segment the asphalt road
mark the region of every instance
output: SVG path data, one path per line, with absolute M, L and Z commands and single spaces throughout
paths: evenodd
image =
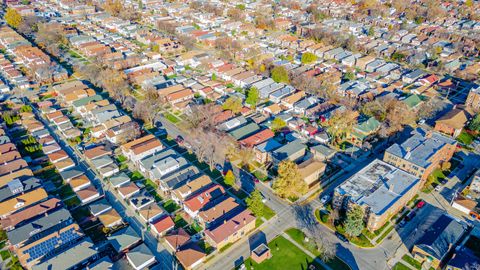
M 153 253 L 162 269 L 172 269 L 173 256 L 151 233 L 147 231 L 146 224 L 141 220 L 137 216 L 126 204 L 118 194 L 105 185 L 103 181 L 99 178 L 97 174 L 86 162 L 79 151 L 73 148 L 67 143 L 65 141 L 61 135 L 57 134 L 56 130 L 51 126 L 49 122 L 44 119 L 39 111 L 33 106 L 32 107 L 37 117 L 44 125 L 48 130 L 52 136 L 59 144 L 66 153 L 84 170 L 86 175 L 92 182 L 99 192 L 100 194 L 104 194 L 107 199 L 124 220 L 130 224 L 130 225 L 143 240 L 145 243 Z

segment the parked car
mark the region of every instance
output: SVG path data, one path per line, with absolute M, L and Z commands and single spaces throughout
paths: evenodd
M 347 243 L 349 242 L 347 238 L 342 234 L 338 232 L 335 232 L 336 237 L 342 241 L 346 243 Z
M 442 185 L 438 184 L 435 188 L 434 190 L 438 192 L 442 189 Z
M 441 185 L 444 185 L 448 183 L 448 179 L 441 179 L 440 181 Z
M 218 171 L 223 172 L 223 168 L 220 164 L 216 163 L 218 164 L 215 164 L 215 167 Z
M 184 138 L 180 135 L 178 135 L 175 140 L 178 144 L 182 144 L 184 142 Z
M 320 202 L 323 204 L 325 204 L 330 200 L 330 196 L 329 195 L 325 195 L 321 198 Z
M 417 203 L 416 207 L 417 205 L 417 208 L 421 208 L 425 205 L 425 201 L 421 200 Z
M 415 211 L 411 211 L 405 218 L 405 221 L 409 221 L 413 219 L 416 215 L 416 212 Z
M 400 228 L 403 228 L 406 224 L 406 220 L 405 219 L 399 222 L 401 223 L 398 224 Z

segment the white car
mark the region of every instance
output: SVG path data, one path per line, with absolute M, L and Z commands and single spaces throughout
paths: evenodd
M 330 199 L 330 196 L 328 195 L 326 195 L 322 197 L 320 201 L 322 204 L 326 204 Z

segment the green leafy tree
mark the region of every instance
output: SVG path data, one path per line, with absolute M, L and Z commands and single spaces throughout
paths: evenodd
M 272 131 L 276 132 L 280 130 L 284 127 L 286 126 L 286 122 L 282 119 L 277 117 L 272 121 L 271 126 Z
M 354 73 L 352 72 L 346 72 L 344 75 L 344 79 L 348 80 L 349 81 L 355 80 L 356 77 Z
M 307 192 L 308 188 L 305 182 L 298 169 L 298 166 L 293 162 L 289 160 L 281 162 L 278 167 L 278 176 L 273 184 L 273 188 L 278 195 L 283 198 L 297 198 Z
M 375 32 L 375 30 L 373 26 L 371 26 L 368 31 L 367 35 L 369 36 L 373 36 Z
M 262 201 L 262 199 L 263 199 L 261 194 L 256 188 L 245 201 L 248 207 L 253 213 L 256 217 L 260 217 L 263 216 L 264 209 L 264 205 Z
M 5 19 L 8 25 L 9 25 L 14 28 L 18 28 L 22 23 L 23 22 L 23 18 L 22 17 L 18 11 L 12 8 L 7 8 L 6 14 L 5 15 Z
M 277 66 L 273 68 L 271 72 L 271 76 L 274 81 L 278 83 L 289 83 L 289 78 L 288 73 L 285 67 L 283 66 Z
M 250 88 L 247 94 L 247 97 L 245 102 L 250 105 L 254 107 L 256 107 L 257 104 L 259 99 L 259 92 L 257 88 L 255 87 L 251 87 L 253 88 Z
M 224 180 L 225 184 L 230 185 L 228 186 L 233 186 L 235 183 L 235 176 L 232 171 L 233 170 L 228 170 L 228 171 L 225 175 Z
M 236 97 L 229 97 L 224 103 L 221 107 L 225 110 L 230 110 L 235 114 L 239 113 L 243 107 L 241 99 Z
M 310 52 L 306 52 L 302 54 L 301 61 L 302 64 L 311 64 L 317 61 L 317 56 L 314 54 Z
M 356 237 L 360 235 L 365 226 L 364 219 L 364 210 L 360 206 L 354 205 L 347 212 L 346 220 L 345 221 L 344 225 L 346 234 L 350 236 L 354 236 Z
M 473 119 L 468 126 L 469 129 L 473 131 L 480 131 L 480 114 L 477 114 Z
M 213 80 L 213 81 L 217 80 L 217 76 L 214 72 L 211 76 L 211 80 Z

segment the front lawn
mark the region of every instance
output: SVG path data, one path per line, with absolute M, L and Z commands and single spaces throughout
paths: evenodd
M 410 270 L 410 268 L 402 263 L 401 262 L 397 262 L 393 267 L 392 270 Z
M 313 254 L 318 257 L 320 256 L 320 253 L 314 245 L 313 241 L 311 241 L 307 243 L 303 240 L 305 240 L 305 235 L 300 229 L 294 228 L 290 228 L 285 231 L 293 240 L 308 250 Z M 347 264 L 337 257 L 335 257 L 329 261 L 325 262 L 328 266 L 334 270 L 349 270 L 351 269 Z
M 402 261 L 403 260 L 412 266 L 417 269 L 421 269 L 422 267 L 421 268 L 421 263 L 416 260 L 407 254 L 406 254 L 402 257 Z
M 180 118 L 179 120 L 175 115 L 168 113 L 164 113 L 164 117 L 169 121 L 174 124 L 178 124 L 176 123 L 180 122 Z
M 312 264 L 316 266 L 316 269 L 325 269 L 317 263 L 309 256 L 282 236 L 279 236 L 269 243 L 268 245 L 271 251 L 272 257 L 265 261 L 260 264 L 255 263 L 254 261 L 249 258 L 244 263 L 247 269 L 263 270 L 280 269 L 311 269 L 308 267 Z
M 465 145 L 470 145 L 473 141 L 475 139 L 474 136 L 473 136 L 465 131 L 466 130 L 463 130 L 456 139 L 459 142 Z

